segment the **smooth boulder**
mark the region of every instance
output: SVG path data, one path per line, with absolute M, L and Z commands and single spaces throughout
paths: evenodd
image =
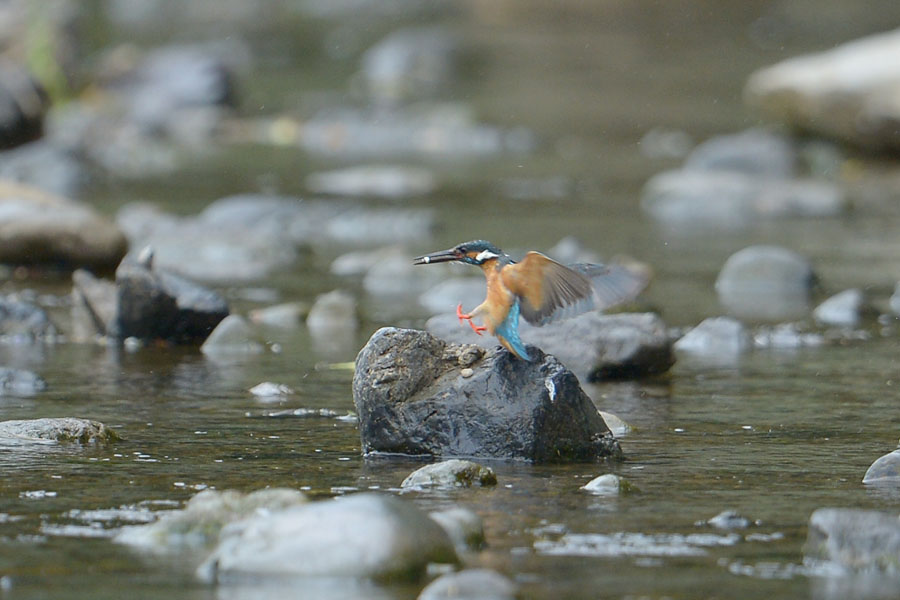
M 595 311 L 542 327 L 531 326 L 524 321 L 520 322 L 520 333 L 523 340 L 554 356 L 583 381 L 592 382 L 611 379 L 633 379 L 664 373 L 675 363 L 675 357 L 666 325 L 659 316 L 651 313 L 628 313 L 604 315 Z M 485 348 L 496 348 L 499 342 L 489 336 L 477 336 L 467 327 L 461 327 L 454 313 L 432 317 L 426 324 L 427 330 L 443 339 L 458 343 L 473 343 Z
M 390 453 L 447 457 L 471 457 L 521 459 L 536 462 L 567 461 L 586 461 L 621 456 L 621 450 L 596 408 L 580 387 L 577 378 L 556 359 L 532 347 L 533 361 L 523 361 L 501 348 L 486 351 L 478 346 L 450 344 L 424 331 L 383 327 L 373 335 L 357 357 L 353 385 L 354 401 L 358 415 L 363 454 Z
M 716 317 L 706 319 L 690 330 L 674 343 L 674 350 L 711 359 L 729 360 L 752 348 L 752 339 L 750 334 L 741 322 L 730 317 Z
M 865 315 L 875 313 L 868 305 L 864 292 L 858 288 L 850 288 L 828 298 L 816 307 L 813 312 L 814 319 L 822 325 L 840 327 L 854 327 L 858 325 Z
M 178 551 L 184 548 L 207 548 L 216 544 L 225 525 L 250 517 L 259 512 L 278 510 L 305 503 L 307 499 L 301 491 L 285 488 L 266 488 L 246 494 L 235 490 L 203 490 L 192 497 L 182 509 L 161 512 L 158 520 L 148 524 L 130 526 L 122 528 L 115 538 L 117 542 L 160 552 Z
M 362 493 L 255 514 L 222 530 L 218 545 L 197 573 L 206 581 L 263 576 L 308 576 L 365 578 L 383 581 L 419 579 L 430 562 L 457 564 L 458 560 L 452 541 L 440 526 L 409 502 L 392 496 L 370 493 Z
M 867 470 L 862 480 L 863 484 L 894 485 L 900 484 L 900 448 L 878 458 Z
M 83 266 L 98 270 L 111 270 L 127 252 L 127 240 L 118 227 L 88 206 L 28 185 L 2 180 L 0 184 L 0 262 L 10 264 L 50 264 L 71 267 Z
M 820 53 L 794 57 L 757 71 L 748 78 L 744 93 L 747 103 L 769 117 L 779 120 L 790 127 L 832 137 L 877 150 L 897 150 L 900 146 L 897 123 L 900 118 L 900 105 L 895 99 L 900 82 L 900 63 L 896 60 L 900 51 L 900 28 L 843 44 Z
M 816 278 L 811 265 L 806 258 L 791 250 L 779 246 L 758 245 L 747 247 L 735 253 L 728 258 L 720 271 L 715 284 L 720 303 L 734 316 L 742 319 L 764 321 L 782 321 L 801 318 L 808 312 L 810 297 Z

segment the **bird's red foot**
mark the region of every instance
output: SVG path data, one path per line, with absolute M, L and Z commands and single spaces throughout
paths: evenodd
M 482 332 L 487 330 L 487 326 L 481 326 L 477 325 L 472 322 L 472 314 L 462 313 L 462 306 L 460 302 L 457 307 L 456 313 L 461 325 L 465 319 L 468 321 L 470 326 L 477 335 L 482 335 Z

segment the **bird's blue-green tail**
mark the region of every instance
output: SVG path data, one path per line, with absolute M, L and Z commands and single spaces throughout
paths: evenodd
M 495 330 L 495 335 L 506 340 L 516 354 L 521 358 L 530 362 L 531 359 L 519 335 L 518 329 L 520 312 L 519 302 L 517 299 L 511 307 L 506 318 L 500 326 Z

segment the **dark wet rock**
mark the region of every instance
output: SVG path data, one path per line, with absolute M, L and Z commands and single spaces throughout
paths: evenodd
M 865 484 L 886 484 L 895 485 L 900 483 L 900 448 L 878 458 L 867 470 L 862 481 Z
M 419 296 L 419 303 L 432 314 L 452 313 L 458 304 L 468 307 L 475 307 L 483 301 L 486 293 L 484 276 L 476 277 L 455 277 L 443 280 L 431 287 Z
M 865 313 L 875 314 L 868 306 L 862 289 L 852 288 L 829 297 L 813 310 L 813 316 L 816 321 L 823 325 L 842 327 L 853 327 L 859 324 Z
M 681 169 L 660 173 L 649 180 L 643 190 L 641 203 L 643 210 L 656 219 L 664 222 L 689 226 L 708 225 L 739 227 L 758 220 L 788 217 L 827 217 L 841 215 L 848 204 L 843 190 L 831 182 L 809 179 L 765 179 L 743 172 L 693 169 Z
M 732 314 L 741 319 L 782 321 L 806 316 L 811 291 L 816 280 L 813 270 L 808 260 L 795 252 L 781 247 L 760 245 L 745 248 L 731 255 L 722 267 L 715 284 L 720 303 Z
M 49 100 L 43 87 L 25 69 L 11 61 L 6 60 L 0 63 L 0 149 L 9 148 L 37 139 L 42 134 L 44 116 L 49 105 Z
M 436 184 L 434 175 L 429 171 L 420 167 L 402 166 L 388 166 L 368 165 L 312 174 L 307 177 L 306 186 L 312 192 L 354 197 L 359 196 L 366 197 L 403 198 L 414 196 L 424 196 L 434 191 Z
M 748 103 L 770 117 L 781 121 L 790 127 L 836 138 L 863 146 L 878 149 L 900 149 L 897 124 L 900 119 L 900 111 L 895 96 L 900 77 L 896 57 L 900 51 L 900 29 L 849 42 L 821 53 L 792 58 L 756 72 L 747 80 L 744 97 Z
M 46 389 L 47 385 L 43 378 L 33 372 L 20 369 L 5 367 L 0 367 L 0 396 L 33 396 Z
M 113 330 L 114 336 L 121 339 L 132 337 L 144 340 L 162 339 L 179 343 L 198 343 L 206 339 L 217 326 L 229 313 L 228 304 L 221 295 L 174 273 L 154 267 L 152 254 L 148 253 L 144 258 L 128 259 L 122 262 L 116 272 L 116 321 Z
M 582 487 L 581 489 L 594 495 L 607 496 L 614 496 L 622 494 L 632 493 L 638 491 L 637 487 L 623 477 L 609 473 L 596 477 Z
M 787 323 L 771 326 L 762 326 L 756 329 L 753 335 L 753 343 L 756 348 L 769 349 L 792 349 L 818 347 L 824 345 L 826 340 L 822 334 L 802 330 L 795 323 Z
M 497 484 L 497 477 L 492 469 L 468 460 L 452 459 L 421 467 L 406 477 L 401 484 L 401 488 L 419 488 L 436 487 L 440 488 L 453 487 L 492 486 Z
M 0 340 L 13 343 L 29 343 L 45 341 L 54 341 L 57 334 L 57 328 L 43 309 L 28 301 L 22 299 L 14 295 L 0 297 Z
M 233 490 L 204 490 L 192 497 L 183 509 L 163 512 L 157 521 L 150 524 L 124 527 L 115 538 L 117 542 L 146 548 L 172 552 L 186 547 L 207 548 L 218 542 L 220 534 L 225 526 L 257 514 L 261 511 L 273 511 L 306 503 L 306 497 L 299 491 L 283 488 L 267 488 L 247 494 Z
M 509 153 L 529 153 L 535 146 L 534 137 L 528 130 L 506 129 L 477 123 L 466 107 L 458 105 L 431 105 L 411 107 L 400 110 L 382 110 L 362 111 L 347 109 L 329 109 L 318 114 L 297 128 L 299 144 L 309 152 L 333 156 L 357 157 L 376 156 L 457 156 L 478 157 Z
M 127 241 L 117 226 L 95 212 L 92 208 L 29 186 L 7 181 L 0 181 L 0 262 L 10 264 L 61 264 L 67 266 L 83 266 L 101 270 L 113 269 L 127 252 Z
M 248 317 L 251 322 L 255 324 L 284 329 L 290 329 L 297 328 L 308 313 L 311 307 L 306 303 L 302 302 L 288 302 L 285 303 L 252 310 L 248 313 Z
M 224 578 L 284 575 L 299 576 L 332 576 L 366 578 L 381 580 L 411 580 L 422 576 L 429 563 L 457 563 L 458 559 L 451 540 L 440 526 L 409 502 L 392 496 L 362 493 L 256 514 L 223 530 L 219 544 L 197 573 L 208 582 Z
M 22 441 L 41 441 L 74 442 L 85 444 L 104 444 L 118 441 L 120 437 L 116 432 L 100 422 L 77 418 L 40 418 L 36 419 L 0 421 L 0 438 L 12 438 Z
M 457 572 L 445 574 L 437 578 L 424 588 L 416 600 L 514 600 L 517 596 L 517 587 L 514 582 L 502 575 L 489 569 L 471 568 Z
M 795 149 L 791 140 L 781 135 L 761 129 L 750 129 L 734 134 L 716 136 L 697 145 L 686 158 L 684 165 L 685 169 L 729 171 L 742 173 L 759 178 L 770 178 L 783 179 L 788 178 L 793 174 L 795 165 Z
M 628 313 L 605 315 L 595 312 L 585 314 L 540 328 L 521 322 L 520 333 L 524 342 L 540 347 L 543 351 L 556 357 L 584 381 L 637 378 L 663 373 L 675 363 L 675 357 L 665 324 L 657 315 L 649 313 Z M 455 314 L 444 314 L 427 320 L 426 328 L 439 337 L 457 343 L 475 343 L 487 349 L 497 346 L 496 340 L 488 336 L 477 336 L 467 327 L 461 327 Z
M 257 339 L 255 331 L 245 319 L 238 315 L 229 315 L 220 322 L 201 346 L 200 351 L 209 356 L 253 355 L 263 352 L 264 346 Z
M 74 152 L 54 145 L 44 140 L 39 140 L 0 153 L 0 179 L 16 182 L 39 188 L 50 193 L 66 197 L 76 197 L 91 177 L 82 161 L 76 157 Z
M 363 54 L 360 74 L 370 96 L 376 103 L 390 105 L 432 97 L 448 84 L 453 74 L 457 47 L 456 38 L 448 31 L 438 27 L 411 27 L 394 31 L 378 42 Z
M 453 542 L 458 551 L 479 550 L 485 546 L 485 537 L 482 519 L 474 512 L 468 509 L 460 507 L 452 507 L 447 509 L 430 512 L 429 517 L 443 528 Z
M 900 572 L 900 521 L 897 514 L 871 510 L 835 508 L 821 508 L 814 511 L 810 517 L 807 540 L 803 550 L 807 558 L 834 563 L 844 568 L 860 571 L 876 570 L 894 574 Z
M 749 333 L 741 322 L 729 317 L 716 317 L 706 319 L 690 330 L 673 344 L 676 351 L 711 357 L 734 357 L 752 348 L 752 340 Z
M 395 453 L 417 455 L 522 459 L 537 462 L 584 460 L 621 456 L 620 449 L 591 401 L 580 388 L 576 377 L 555 359 L 533 348 L 534 361 L 524 361 L 499 348 L 486 352 L 477 346 L 449 344 L 425 332 L 383 327 L 375 333 L 357 357 L 353 386 L 354 400 L 359 418 L 363 453 Z
M 733 510 L 725 510 L 706 521 L 705 524 L 720 529 L 745 529 L 751 525 L 751 521 Z

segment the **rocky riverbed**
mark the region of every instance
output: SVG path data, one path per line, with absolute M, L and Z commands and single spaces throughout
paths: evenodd
M 14 2 L 0 9 L 3 62 L 0 72 L 0 266 L 0 547 L 0 597 L 456 598 L 733 597 L 893 598 L 898 584 L 896 376 L 900 277 L 896 236 L 900 174 L 896 135 L 897 33 L 883 30 L 900 15 L 894 3 L 803 2 L 762 6 L 723 1 L 714 13 L 693 0 L 654 4 L 337 2 L 63 2 Z M 471 269 L 413 267 L 411 257 L 475 237 L 494 240 L 516 257 L 537 249 L 565 263 L 618 260 L 654 273 L 648 291 L 612 315 L 588 314 L 543 328 L 521 327 L 535 361 L 525 363 L 456 320 L 457 302 L 469 311 L 483 299 L 484 279 Z

